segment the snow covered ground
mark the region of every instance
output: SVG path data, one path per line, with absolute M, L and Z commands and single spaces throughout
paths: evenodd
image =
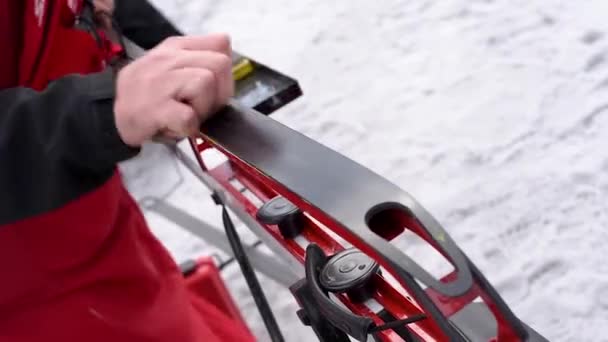
M 603 259 L 608 252 L 608 93 L 608 3 L 604 0 L 569 1 L 555 0 L 396 0 L 375 1 L 273 0 L 154 0 L 185 32 L 193 33 L 220 31 L 230 32 L 236 49 L 299 79 L 306 95 L 273 116 L 278 120 L 333 148 L 391 180 L 417 198 L 444 226 L 495 286 L 520 317 L 552 341 L 608 341 L 604 328 L 608 325 L 608 263 Z M 150 144 L 138 159 L 125 163 L 125 176 L 135 197 L 159 196 L 199 217 L 219 224 L 219 212 L 208 198 L 208 192 L 173 161 L 165 150 Z M 297 321 L 294 302 L 288 291 L 264 277 L 264 285 L 288 341 L 314 341 L 312 332 Z M 209 250 L 206 244 L 152 213 L 147 213 L 151 226 L 179 261 Z M 231 265 L 223 273 L 249 324 L 262 341 L 269 340 L 237 267 Z

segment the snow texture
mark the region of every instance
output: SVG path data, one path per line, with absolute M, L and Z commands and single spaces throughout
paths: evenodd
M 552 341 L 608 341 L 604 328 L 608 325 L 608 265 L 603 259 L 608 251 L 608 87 L 607 1 L 603 0 L 570 1 L 550 0 L 389 0 L 381 1 L 267 0 L 261 1 L 153 0 L 186 33 L 230 32 L 236 49 L 299 79 L 306 95 L 274 115 L 275 119 L 325 144 L 386 177 L 416 197 L 438 219 L 505 298 L 518 316 Z M 209 192 L 174 161 L 163 147 L 148 145 L 139 158 L 123 164 L 128 185 L 135 197 L 160 196 L 201 218 L 219 225 L 220 213 L 208 198 Z M 288 341 L 314 341 L 312 330 L 301 325 L 295 316 L 296 304 L 287 290 L 263 277 L 263 285 Z M 145 213 L 154 231 L 179 261 L 214 250 L 150 211 Z M 222 272 L 248 323 L 261 342 L 269 339 L 236 264 Z M 415 255 L 418 249 L 403 242 L 402 247 Z

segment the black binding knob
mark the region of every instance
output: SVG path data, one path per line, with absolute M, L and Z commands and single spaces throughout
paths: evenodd
M 304 222 L 301 210 L 282 196 L 278 196 L 263 204 L 259 209 L 256 216 L 262 223 L 267 224 L 277 225 L 283 237 L 291 239 L 299 235 L 303 228 Z
M 332 256 L 322 269 L 320 275 L 320 284 L 328 291 L 334 293 L 345 293 L 354 301 L 362 302 L 370 298 L 374 290 L 372 278 L 379 270 L 379 264 L 368 256 L 357 249 L 353 248 L 349 248 Z

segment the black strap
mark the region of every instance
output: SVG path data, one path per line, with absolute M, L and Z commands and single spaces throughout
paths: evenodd
M 382 325 L 373 327 L 368 332 L 373 333 L 385 330 L 393 329 L 417 322 L 422 320 L 426 318 L 426 315 L 422 314 L 420 314 L 405 319 L 397 320 L 386 323 Z
M 230 217 L 226 207 L 219 195 L 215 191 L 212 195 L 214 202 L 222 207 L 222 219 L 228 240 L 234 253 L 234 257 L 239 265 L 253 297 L 269 334 L 272 342 L 284 342 L 284 338 L 279 328 L 273 313 L 270 307 L 253 269 L 244 250 L 238 234 Z

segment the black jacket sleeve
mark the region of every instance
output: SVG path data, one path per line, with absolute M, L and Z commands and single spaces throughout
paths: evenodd
M 116 0 L 115 5 L 114 16 L 122 32 L 125 36 L 136 44 L 144 49 L 151 49 L 166 38 L 172 36 L 183 35 L 180 31 L 151 4 L 146 0 Z
M 42 213 L 54 209 L 102 184 L 113 174 L 117 162 L 124 160 L 137 154 L 138 150 L 123 143 L 115 126 L 113 110 L 114 90 L 114 74 L 109 70 L 85 76 L 77 75 L 67 76 L 53 82 L 41 93 L 28 88 L 13 88 L 0 90 L 0 224 L 9 222 Z

